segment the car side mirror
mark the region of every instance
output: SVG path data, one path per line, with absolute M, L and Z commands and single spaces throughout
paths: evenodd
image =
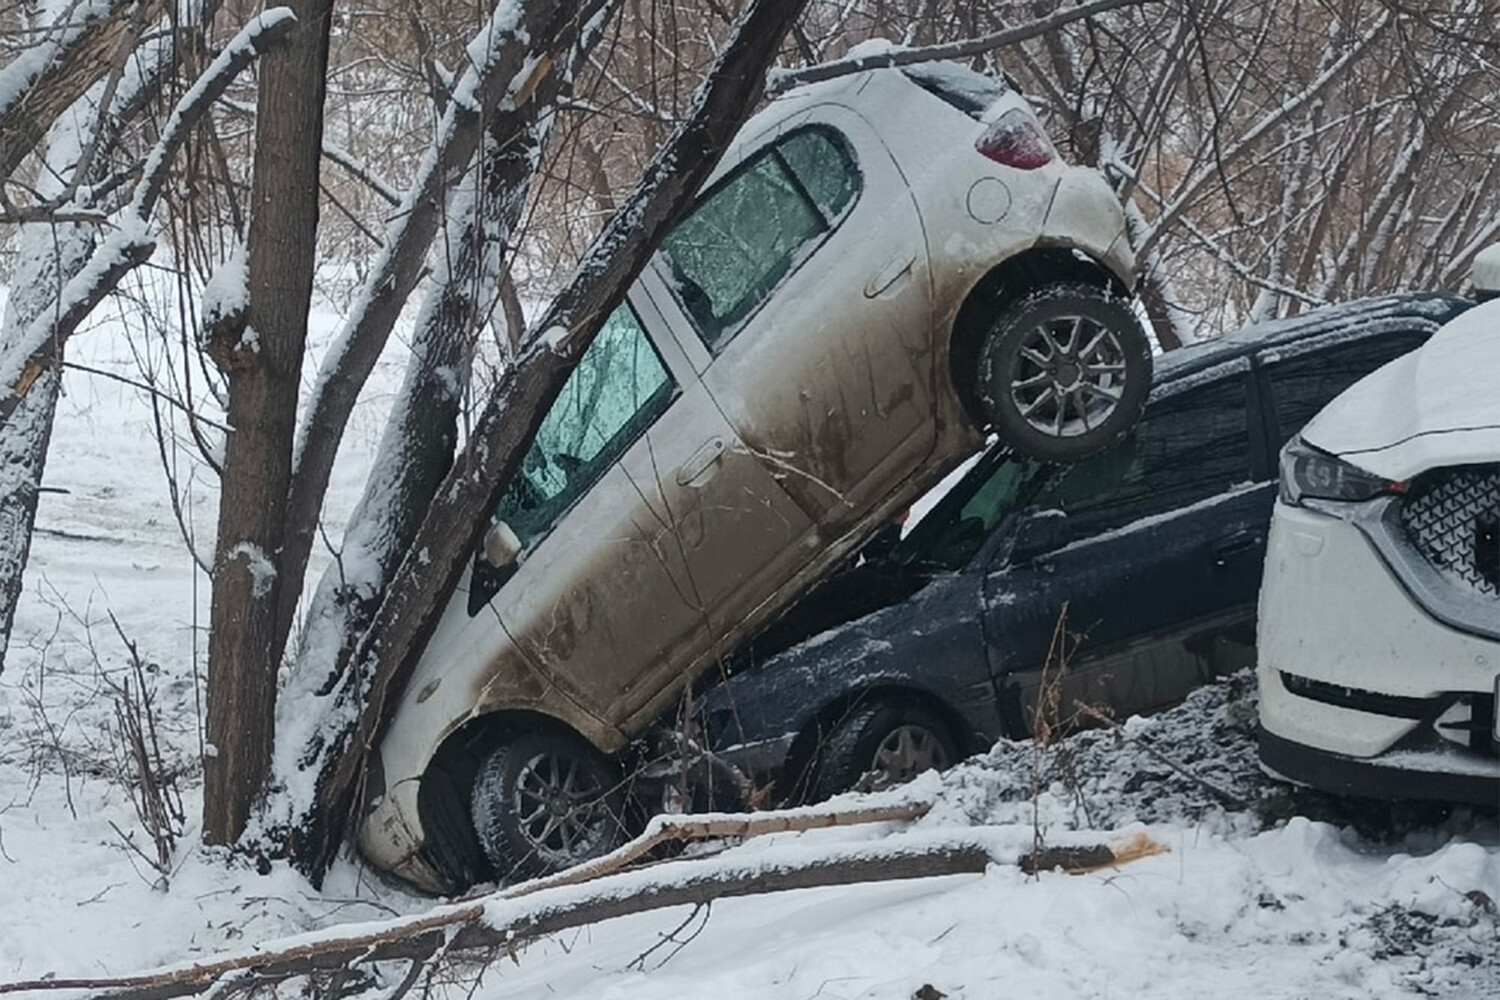
M 467 608 L 470 617 L 474 617 L 518 570 L 518 560 L 523 547 L 514 530 L 505 521 L 497 521 L 490 526 L 483 537 L 479 553 L 475 557 L 469 585 Z
M 1011 552 L 1011 562 L 1023 563 L 1064 546 L 1073 540 L 1073 533 L 1066 513 L 1059 509 L 1032 511 L 1019 524 Z
M 484 561 L 497 570 L 513 565 L 517 560 L 522 550 L 522 543 L 512 528 L 505 521 L 496 521 L 486 532 L 483 539 L 482 548 Z

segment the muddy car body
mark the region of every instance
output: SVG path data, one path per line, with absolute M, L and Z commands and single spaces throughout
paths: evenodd
M 1381 365 L 1422 345 L 1445 322 L 1471 307 L 1467 299 L 1419 294 L 1348 303 L 1249 328 L 1159 359 L 1156 385 L 1139 425 L 1113 449 L 1065 467 L 1027 461 L 1002 445 L 985 455 L 897 544 L 840 568 L 738 652 L 734 675 L 699 698 L 707 744 L 718 755 L 794 802 L 825 797 L 858 786 L 880 787 L 991 746 L 996 739 L 1031 736 L 1049 662 L 1050 725 L 1089 724 L 1093 710 L 1119 719 L 1174 704 L 1199 684 L 1254 663 L 1256 604 L 1276 488 L 1274 454 L 1333 396 Z M 1058 623 L 1065 609 L 1069 638 L 1059 646 Z M 1297 603 L 1316 616 L 1320 605 L 1303 594 Z
M 1085 375 L 1102 379 L 1099 399 L 1110 397 L 1117 336 L 1140 332 L 1126 299 L 1133 272 L 1120 207 L 1101 175 L 1060 161 L 1019 96 L 963 70 L 875 71 L 805 88 L 779 99 L 747 124 L 690 214 L 678 225 L 586 354 L 545 421 L 473 564 L 438 624 L 372 764 L 360 847 L 376 863 L 427 889 L 448 890 L 489 873 L 504 877 L 554 868 L 603 848 L 599 823 L 559 827 L 546 817 L 590 788 L 606 799 L 616 754 L 663 715 L 694 679 L 985 441 L 986 385 L 998 385 L 1046 419 L 1030 430 L 1086 433 L 1067 404 L 1070 391 L 1082 413 Z M 1046 343 L 1005 366 L 991 357 L 998 317 L 1023 317 Z M 1052 407 L 1032 394 L 1035 384 L 1058 389 Z M 498 802 L 483 792 L 489 780 L 505 786 Z M 495 843 L 494 823 L 508 824 L 509 842 Z M 1146 391 L 1134 375 L 1125 391 Z

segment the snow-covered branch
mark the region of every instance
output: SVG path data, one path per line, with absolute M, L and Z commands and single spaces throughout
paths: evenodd
M 514 956 L 520 948 L 549 934 L 669 907 L 808 888 L 984 873 L 992 864 L 1012 865 L 1029 874 L 1056 869 L 1076 875 L 1165 853 L 1165 846 L 1140 834 L 1102 843 L 1096 835 L 1066 833 L 1056 845 L 1037 846 L 1032 828 L 1014 825 L 924 829 L 899 827 L 881 836 L 811 841 L 788 835 L 746 855 L 731 852 L 621 870 L 667 840 L 712 839 L 733 843 L 751 837 L 878 823 L 908 823 L 926 814 L 929 805 L 894 794 L 888 804 L 826 805 L 778 812 L 657 817 L 641 836 L 606 857 L 546 879 L 520 883 L 488 894 L 434 907 L 426 913 L 311 932 L 248 949 L 132 975 L 102 978 L 53 978 L 0 984 L 0 994 L 84 989 L 120 1000 L 165 1000 L 249 982 L 263 986 L 310 974 L 399 959 L 423 965 L 450 959 L 485 959 L 498 948 Z
M 313 807 L 293 822 L 303 868 L 319 879 L 338 847 L 367 754 L 405 687 L 429 628 L 476 545 L 486 514 L 513 476 L 546 408 L 668 229 L 682 215 L 759 97 L 763 74 L 804 0 L 754 0 L 741 16 L 731 37 L 691 104 L 687 119 L 657 152 L 632 196 L 614 215 L 535 329 L 568 331 L 556 345 L 542 346 L 539 337 L 504 371 L 474 424 L 468 443 L 437 492 L 368 629 L 356 645 L 352 664 L 324 709 L 337 728 L 308 750 L 311 758 L 323 761 Z
M 879 52 L 850 57 L 796 70 L 774 70 L 768 74 L 766 89 L 768 95 L 774 96 L 794 87 L 877 68 L 896 67 L 940 60 L 964 59 L 1043 35 L 1073 22 L 1125 7 L 1143 6 L 1156 0 L 1093 0 L 1075 7 L 1064 7 L 1036 20 L 971 39 L 915 48 L 894 46 Z
M 251 19 L 177 103 L 144 165 L 141 179 L 117 228 L 102 241 L 86 266 L 69 280 L 58 295 L 55 307 L 40 314 L 0 361 L 0 385 L 10 389 L 0 400 L 0 425 L 8 421 L 22 398 L 41 372 L 55 364 L 63 343 L 91 311 L 116 287 L 124 276 L 150 258 L 156 247 L 150 220 L 174 156 L 198 120 L 254 58 L 287 35 L 295 22 L 285 8 L 274 8 Z
M 0 69 L 0 185 L 9 177 L 23 159 L 35 149 L 54 121 L 110 70 L 122 42 L 130 35 L 130 23 L 152 23 L 166 5 L 162 0 L 139 6 L 135 0 L 82 0 L 74 4 L 52 5 L 57 20 L 47 28 L 42 38 Z

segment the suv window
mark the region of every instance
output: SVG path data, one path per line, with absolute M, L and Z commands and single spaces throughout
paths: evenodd
M 629 303 L 621 303 L 585 352 L 544 419 L 517 475 L 497 505 L 495 518 L 507 522 L 529 549 L 663 411 L 675 393 L 675 386 Z
M 1068 513 L 1074 537 L 1083 537 L 1202 500 L 1251 479 L 1245 374 L 1237 373 L 1234 377 L 1152 400 L 1137 428 L 1113 448 L 1077 464 L 1056 469 L 1053 480 L 1033 498 L 1035 509 L 1059 509 Z
M 1425 332 L 1404 331 L 1364 339 L 1266 364 L 1263 369 L 1269 376 L 1278 427 L 1277 446 L 1282 445 L 1331 400 L 1361 378 L 1390 361 L 1421 346 L 1430 336 Z
M 731 340 L 734 331 L 806 256 L 810 247 L 836 226 L 859 192 L 859 172 L 843 140 L 824 126 L 795 131 L 763 150 L 712 191 L 667 235 L 662 244 L 673 290 L 709 348 L 716 352 Z

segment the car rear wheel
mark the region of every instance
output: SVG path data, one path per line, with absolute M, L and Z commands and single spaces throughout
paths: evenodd
M 623 796 L 613 769 L 601 754 L 574 736 L 540 730 L 515 736 L 490 753 L 475 776 L 471 803 L 475 833 L 498 879 L 508 881 L 556 872 L 608 852 L 622 841 Z
M 1129 431 L 1144 409 L 1152 375 L 1150 343 L 1127 300 L 1086 284 L 1065 283 L 1041 287 L 1013 303 L 997 316 L 980 348 L 977 396 L 984 421 L 1020 452 L 1046 461 L 1075 461 L 1101 450 Z
M 903 784 L 928 769 L 944 769 L 957 759 L 958 753 L 944 721 L 925 706 L 892 699 L 883 699 L 859 706 L 839 722 L 822 747 L 814 785 L 814 796 L 818 801 L 855 788 L 866 792 Z

